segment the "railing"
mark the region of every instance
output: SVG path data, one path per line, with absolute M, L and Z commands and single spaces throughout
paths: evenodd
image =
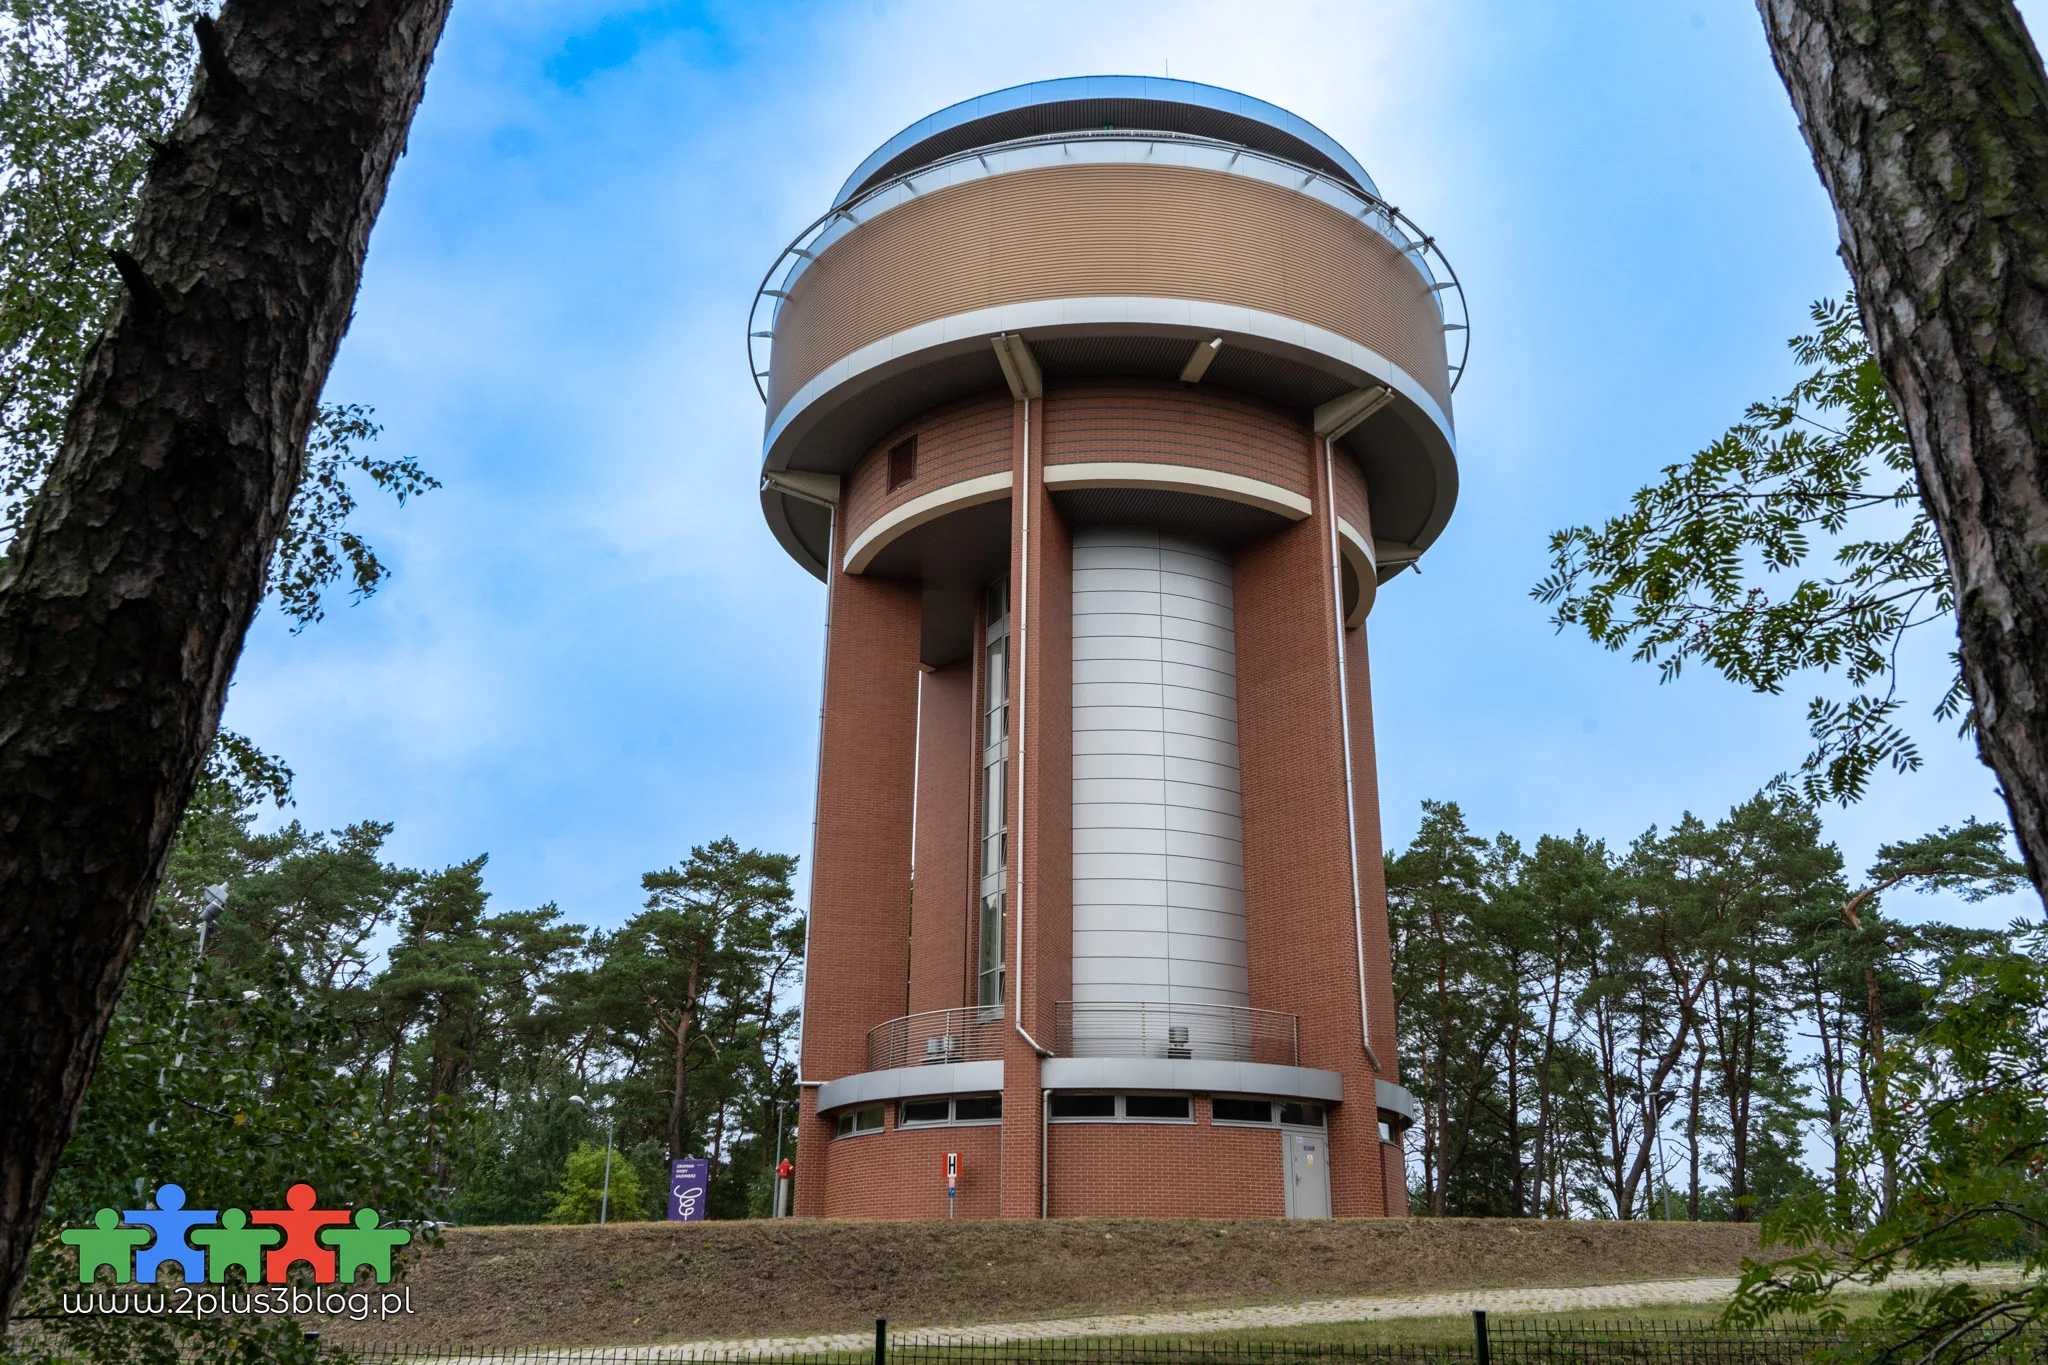
M 872 1071 L 914 1066 L 1001 1059 L 1004 1047 L 1003 1010 L 999 1007 L 930 1011 L 890 1020 L 870 1030 L 867 1036 L 867 1070 Z
M 632 1347 L 448 1348 L 369 1348 L 320 1358 L 360 1365 L 647 1365 L 651 1362 L 699 1362 L 705 1365 L 1801 1365 L 1848 1343 L 1852 1334 L 1803 1322 L 1749 1330 L 1724 1330 L 1711 1321 L 1587 1324 L 1546 1319 L 1488 1324 L 1477 1314 L 1470 1340 L 1434 1340 L 1433 1324 L 1403 1341 L 1395 1323 L 1372 1323 L 1387 1339 L 1289 1341 L 1222 1331 L 1199 1336 L 1043 1336 L 1046 1325 L 1032 1324 L 1033 1336 L 1018 1335 L 1019 1328 L 890 1330 L 878 1321 L 874 1334 L 859 1330 L 809 1337 Z M 2039 1359 L 2039 1340 L 2017 1342 L 2013 1357 Z M 1084 1320 L 1053 1325 L 1056 1330 L 1074 1331 Z
M 1063 1001 L 1056 1004 L 1054 1051 L 1066 1057 L 1132 1057 L 1219 1060 L 1298 1066 L 1298 1017 L 1292 1014 L 1244 1007 L 1203 1004 Z
M 975 158 L 986 168 L 988 155 L 1023 147 L 1103 140 L 1199 144 L 1231 151 L 1233 164 L 1241 158 L 1270 163 L 1302 175 L 1301 190 L 1314 185 L 1341 200 L 1360 221 L 1392 242 L 1404 256 L 1412 256 L 1444 319 L 1446 332 L 1459 333 L 1460 355 L 1449 369 L 1449 389 L 1454 392 L 1468 367 L 1471 341 L 1470 316 L 1461 284 L 1437 242 L 1404 213 L 1374 194 L 1324 171 L 1228 141 L 1182 133 L 1107 129 L 1031 135 L 1008 142 L 964 149 L 881 181 L 811 221 L 783 250 L 761 280 L 749 312 L 747 338 L 749 368 L 764 404 L 768 397 L 761 380 L 768 376 L 781 301 L 788 297 L 795 280 L 827 245 L 834 232 L 860 225 L 868 208 L 906 183 L 914 193 L 917 180 L 936 176 L 947 167 Z

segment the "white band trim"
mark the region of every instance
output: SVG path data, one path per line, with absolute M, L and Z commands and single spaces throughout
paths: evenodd
M 910 327 L 869 344 L 826 366 L 774 413 L 764 436 L 767 469 L 786 467 L 786 441 L 823 419 L 821 414 L 805 415 L 829 392 L 858 379 L 856 391 L 930 358 L 932 354 L 986 349 L 990 336 L 1024 330 L 1036 338 L 1063 334 L 1185 335 L 1191 342 L 1224 335 L 1226 344 L 1273 352 L 1312 355 L 1357 388 L 1371 383 L 1386 384 L 1428 416 L 1452 451 L 1456 448 L 1451 420 L 1422 384 L 1386 357 L 1330 330 L 1278 314 L 1215 302 L 1147 296 L 1090 296 L 1015 303 L 970 311 Z
M 1269 482 L 1197 467 L 1151 462 L 1103 462 L 1045 465 L 1043 479 L 1048 486 L 1059 489 L 1122 487 L 1194 492 L 1254 506 L 1297 521 L 1307 518 L 1312 507 L 1306 497 Z
M 1342 553 L 1358 578 L 1360 589 L 1358 601 L 1344 623 L 1348 629 L 1364 624 L 1376 596 L 1377 578 L 1377 565 L 1372 542 L 1340 515 L 1337 523 Z
M 1006 471 L 951 484 L 915 498 L 885 514 L 872 523 L 849 545 L 843 564 L 844 572 L 860 574 L 890 542 L 908 531 L 956 510 L 996 500 L 1011 495 L 1013 474 Z

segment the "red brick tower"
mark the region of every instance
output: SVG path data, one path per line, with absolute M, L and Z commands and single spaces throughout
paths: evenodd
M 956 1216 L 1401 1216 L 1407 1209 L 1400 1136 L 1414 1109 L 1397 1078 L 1365 625 L 1378 586 L 1415 561 L 1446 525 L 1457 493 L 1450 405 L 1464 350 L 1463 297 L 1433 242 L 1384 202 L 1356 160 L 1314 126 L 1256 99 L 1186 82 L 1114 77 L 1045 82 L 988 95 L 927 117 L 878 150 L 770 270 L 749 338 L 768 408 L 762 498 L 769 525 L 794 558 L 828 583 L 828 632 L 802 1059 L 796 1212 L 806 1216 L 948 1217 L 946 1154 L 958 1154 Z

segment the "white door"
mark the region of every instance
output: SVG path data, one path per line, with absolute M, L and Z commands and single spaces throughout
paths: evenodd
M 1282 1133 L 1285 1153 L 1285 1213 L 1288 1218 L 1311 1219 L 1329 1219 L 1331 1215 L 1327 1137 L 1321 1133 L 1290 1132 Z

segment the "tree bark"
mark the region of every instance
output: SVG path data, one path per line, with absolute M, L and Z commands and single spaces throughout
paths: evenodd
M 2011 0 L 1758 0 L 1770 47 L 1837 215 L 1844 259 L 1855 281 L 1867 332 L 1909 434 L 1923 498 L 1939 530 L 1955 585 L 1964 672 L 1975 705 L 1980 753 L 1999 779 L 2031 880 L 2047 894 L 2048 858 L 2048 489 L 2038 457 L 2048 420 L 2048 75 Z
M 682 1158 L 683 1138 L 687 1115 L 687 1073 L 686 1064 L 688 1037 L 697 1008 L 700 972 L 706 946 L 699 944 L 692 956 L 686 993 L 675 1030 L 674 1074 L 667 1128 L 668 1158 L 671 1162 Z
M 114 259 L 128 292 L 87 360 L 52 474 L 0 567 L 0 1059 L 0 1327 L 22 1285 L 39 1216 L 152 902 L 167 851 L 213 735 L 244 635 L 264 591 L 268 562 L 302 470 L 304 442 L 357 290 L 367 240 L 419 98 L 450 0 L 227 0 L 217 24 L 202 26 L 202 70 L 185 113 L 150 167 L 129 248 Z

